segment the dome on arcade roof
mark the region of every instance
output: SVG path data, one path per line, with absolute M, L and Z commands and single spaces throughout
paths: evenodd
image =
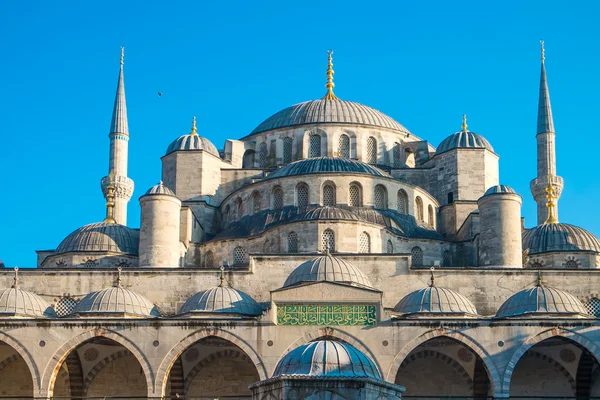
M 139 237 L 139 231 L 120 224 L 105 222 L 89 224 L 79 228 L 70 234 L 60 243 L 54 254 L 60 254 L 70 252 L 104 252 L 102 251 L 110 252 L 123 253 L 133 255 L 138 255 Z
M 436 154 L 440 154 L 457 148 L 480 148 L 487 149 L 493 152 L 494 150 L 490 143 L 482 136 L 476 133 L 467 130 L 466 120 L 466 116 L 463 116 L 463 128 L 462 130 L 451 135 L 444 139 L 436 149 Z
M 18 268 L 15 268 L 15 282 L 12 287 L 0 291 L 0 317 L 18 317 L 41 318 L 51 318 L 56 317 L 54 309 L 47 304 L 43 299 L 36 294 L 19 288 L 18 279 Z
M 281 168 L 270 174 L 267 179 L 309 174 L 324 173 L 349 173 L 366 174 L 381 177 L 390 177 L 390 175 L 382 170 L 369 164 L 360 161 L 334 157 L 317 157 L 296 161 Z
M 196 119 L 194 116 L 191 133 L 181 136 L 175 140 L 169 145 L 165 154 L 166 155 L 176 151 L 203 150 L 217 157 L 220 157 L 218 150 L 210 140 L 197 134 L 196 123 Z
M 286 376 L 295 375 L 317 377 L 343 377 L 352 378 L 357 377 L 381 379 L 380 375 L 375 365 L 371 359 L 352 345 L 342 342 L 331 340 L 324 339 L 299 346 L 288 353 L 280 360 L 275 369 L 273 377 Z
M 335 257 L 328 253 L 328 254 L 306 261 L 296 268 L 288 277 L 284 283 L 283 287 L 289 287 L 300 283 L 324 281 L 336 282 L 367 287 L 372 287 L 371 283 L 367 276 L 358 268 L 341 258 Z
M 600 253 L 600 241 L 595 235 L 584 229 L 573 225 L 561 223 L 550 223 L 540 225 L 523 233 L 523 249 L 529 249 L 529 254 L 534 254 L 558 251 L 588 251 Z
M 194 314 L 196 315 L 216 313 L 221 314 L 237 314 L 247 316 L 258 316 L 262 315 L 263 311 L 261 307 L 257 302 L 244 292 L 229 287 L 221 286 L 211 288 L 201 291 L 195 294 L 183 304 L 178 313 L 179 314 Z

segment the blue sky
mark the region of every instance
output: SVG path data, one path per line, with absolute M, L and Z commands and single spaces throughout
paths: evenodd
M 558 173 L 566 180 L 560 204 L 560 221 L 582 226 L 600 236 L 600 213 L 596 212 L 600 189 L 597 176 L 598 118 L 600 84 L 597 77 L 600 2 L 525 1 L 473 2 L 423 1 L 358 2 L 342 1 L 265 2 L 65 1 L 0 2 L 0 77 L 0 139 L 2 178 L 0 256 L 7 266 L 35 267 L 36 249 L 54 249 L 69 232 L 85 224 L 102 220 L 105 212 L 99 181 L 107 173 L 110 118 L 117 80 L 120 46 L 126 46 L 125 78 L 131 140 L 129 172 L 137 187 L 129 207 L 129 226 L 139 227 L 139 196 L 160 179 L 160 158 L 171 141 L 190 130 L 191 117 L 198 116 L 198 132 L 222 148 L 225 139 L 243 137 L 265 118 L 294 103 L 321 97 L 325 92 L 326 49 L 334 49 L 336 94 L 343 99 L 360 102 L 383 111 L 435 146 L 448 135 L 460 129 L 462 113 L 467 113 L 469 129 L 486 136 L 500 156 L 501 183 L 514 187 L 524 198 L 523 212 L 527 226 L 535 225 L 535 208 L 528 182 L 536 176 L 536 119 L 540 63 L 539 39 L 546 40 L 547 69 L 557 134 Z

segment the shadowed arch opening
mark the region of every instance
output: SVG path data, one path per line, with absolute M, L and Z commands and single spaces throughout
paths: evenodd
M 4 342 L 0 342 L 0 396 L 16 396 L 31 397 L 34 393 L 34 381 L 29 368 L 24 358 L 11 346 Z

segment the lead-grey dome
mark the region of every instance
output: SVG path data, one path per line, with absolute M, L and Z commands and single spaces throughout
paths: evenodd
M 371 283 L 365 274 L 358 268 L 343 259 L 328 254 L 306 261 L 299 266 L 289 275 L 284 284 L 283 288 L 301 283 L 324 281 L 336 282 L 367 287 L 372 287 Z
M 164 185 L 162 181 L 160 181 L 159 184 L 153 186 L 144 194 L 147 195 L 168 195 L 175 196 L 175 193 L 170 189 L 166 186 Z
M 523 249 L 529 249 L 529 255 L 534 254 L 557 251 L 590 251 L 600 253 L 600 241 L 596 236 L 584 229 L 573 225 L 561 223 L 554 223 L 550 224 L 544 224 L 523 232 Z
M 0 291 L 0 317 L 19 317 L 42 318 L 52 318 L 56 317 L 54 309 L 47 304 L 42 298 L 35 294 L 21 289 L 14 286 L 13 287 Z
M 337 99 L 335 100 L 319 99 L 296 104 L 280 111 L 268 118 L 256 127 L 251 133 L 251 135 L 270 130 L 309 124 L 325 123 L 359 125 L 381 127 L 401 132 L 407 134 L 411 133 L 406 128 L 392 118 L 377 110 L 359 103 Z
M 487 189 L 485 193 L 484 192 L 484 196 L 496 194 L 516 194 L 516 191 L 510 187 L 505 185 L 496 185 Z
M 337 377 L 350 378 L 357 377 L 381 379 L 379 372 L 371 359 L 353 346 L 349 344 L 332 340 L 317 340 L 300 346 L 286 354 L 279 362 L 276 367 L 273 376 L 274 377 L 295 375 L 317 377 Z
M 115 286 L 88 294 L 82 300 L 78 302 L 72 314 L 92 315 L 95 317 L 104 316 L 154 317 L 161 316 L 156 306 L 145 297 L 133 291 L 124 288 L 120 286 Z
M 70 234 L 60 243 L 54 254 L 60 254 L 70 252 L 108 252 L 123 253 L 133 255 L 138 255 L 139 239 L 139 231 L 132 229 L 120 224 L 101 222 L 86 225 L 76 230 Z
M 198 315 L 215 313 L 222 314 L 238 314 L 248 316 L 260 316 L 263 312 L 261 307 L 257 302 L 244 292 L 222 285 L 198 292 L 185 302 L 177 314 L 194 314 Z
M 441 142 L 437 148 L 436 153 L 438 154 L 458 148 L 480 148 L 487 149 L 493 152 L 494 150 L 490 143 L 482 136 L 476 133 L 468 131 L 459 131 L 449 136 Z
M 190 133 L 185 135 L 181 136 L 172 142 L 168 147 L 165 156 L 175 151 L 203 150 L 217 157 L 220 157 L 219 153 L 217 149 L 211 141 L 206 138 L 199 135 Z
M 587 316 L 587 312 L 584 305 L 574 296 L 564 291 L 550 287 L 538 285 L 532 288 L 525 289 L 516 293 L 503 303 L 496 314 L 498 318 L 545 315 L 583 316 Z
M 382 170 L 369 164 L 360 161 L 334 157 L 317 157 L 297 161 L 287 165 L 277 170 L 268 176 L 267 179 L 319 173 L 349 173 L 366 174 L 379 177 L 390 177 L 390 175 Z
M 396 313 L 404 315 L 414 315 L 416 314 L 437 315 L 473 316 L 477 315 L 477 311 L 474 305 L 464 296 L 452 290 L 440 287 L 432 286 L 412 292 L 403 298 L 394 309 Z

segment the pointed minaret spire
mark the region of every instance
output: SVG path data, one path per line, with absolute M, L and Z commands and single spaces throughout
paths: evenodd
M 536 136 L 537 144 L 537 178 L 532 181 L 530 186 L 534 198 L 538 207 L 538 225 L 546 223 L 549 221 L 557 221 L 558 217 L 558 200 L 561 194 L 563 186 L 563 179 L 556 172 L 555 132 L 545 65 L 545 51 L 544 40 L 540 41 L 541 49 L 541 68 L 539 94 L 537 124 Z M 551 186 L 552 192 L 552 207 L 548 207 L 548 188 Z
M 125 94 L 124 79 L 124 47 L 121 47 L 120 62 L 120 67 L 109 135 L 110 141 L 109 166 L 109 175 L 102 179 L 101 184 L 104 196 L 108 203 L 112 203 L 114 206 L 112 210 L 114 221 L 119 224 L 126 225 L 127 221 L 127 205 L 134 189 L 134 184 L 132 180 L 127 177 L 128 169 L 128 148 L 129 134 Z M 112 192 L 113 200 L 109 199 L 109 186 L 112 185 Z
M 334 72 L 333 67 L 333 63 L 332 58 L 333 50 L 328 50 L 328 68 L 326 72 L 327 77 L 327 81 L 326 85 L 327 91 L 326 95 L 323 98 L 323 100 L 338 100 L 337 96 L 334 95 L 333 89 L 335 85 L 333 81 Z

